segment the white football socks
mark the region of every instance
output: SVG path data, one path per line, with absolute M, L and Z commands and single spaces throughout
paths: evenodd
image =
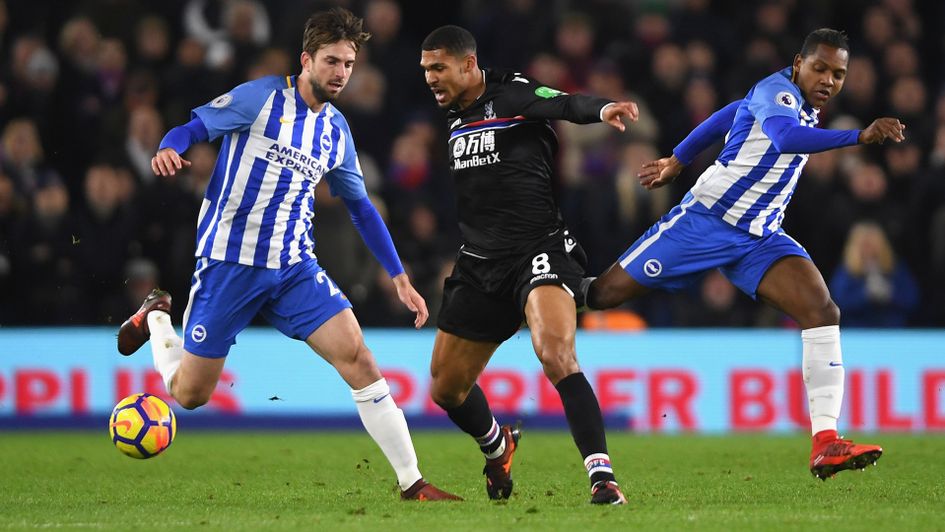
M 147 318 L 151 335 L 150 340 L 153 356 L 155 369 L 160 373 L 169 394 L 171 393 L 171 386 L 173 377 L 180 365 L 183 356 L 182 339 L 177 336 L 168 313 L 160 310 L 155 310 L 148 313 Z
M 421 478 L 416 455 L 403 412 L 392 399 L 386 379 L 383 378 L 360 390 L 351 389 L 351 393 L 363 424 L 369 434 L 379 446 L 396 473 L 401 490 L 405 491 Z
M 842 362 L 839 325 L 819 327 L 803 330 L 801 334 L 803 346 L 803 376 L 807 392 L 813 434 L 826 430 L 837 430 L 837 423 L 840 413 L 844 390 L 844 370 Z

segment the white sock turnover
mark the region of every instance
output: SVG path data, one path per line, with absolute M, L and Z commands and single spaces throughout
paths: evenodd
M 155 368 L 161 375 L 168 393 L 171 393 L 171 385 L 173 377 L 179 367 L 183 355 L 182 340 L 176 333 L 168 313 L 160 310 L 155 310 L 148 313 L 147 318 L 151 335 L 150 340 Z
M 416 455 L 403 412 L 395 403 L 390 395 L 390 390 L 386 380 L 383 378 L 362 389 L 350 390 L 363 424 L 369 434 L 379 446 L 396 473 L 401 490 L 406 490 L 421 478 Z
M 504 435 L 496 420 L 493 416 L 492 422 L 492 426 L 489 432 L 482 436 L 475 438 L 487 459 L 494 459 L 502 456 L 506 448 Z M 494 444 L 498 440 L 499 442 L 498 447 L 491 452 L 486 452 L 485 449 Z
M 837 430 L 837 423 L 840 413 L 844 390 L 844 371 L 841 354 L 839 326 L 835 325 L 802 330 L 803 358 L 803 376 L 807 392 L 813 434 L 826 430 Z

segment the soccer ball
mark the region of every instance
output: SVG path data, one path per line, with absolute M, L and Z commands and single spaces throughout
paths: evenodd
M 109 430 L 112 441 L 121 452 L 133 458 L 144 459 L 156 456 L 169 447 L 176 434 L 176 417 L 167 403 L 158 397 L 147 393 L 137 393 L 122 399 L 115 407 L 110 417 Z

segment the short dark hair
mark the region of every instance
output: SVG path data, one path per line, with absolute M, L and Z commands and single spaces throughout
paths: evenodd
M 421 49 L 427 51 L 438 49 L 442 49 L 451 55 L 456 56 L 462 56 L 476 53 L 476 41 L 472 34 L 467 30 L 461 27 L 453 25 L 446 25 L 433 30 L 422 42 Z
M 303 35 L 302 49 L 313 57 L 319 48 L 345 40 L 351 41 L 354 45 L 356 52 L 360 49 L 361 45 L 370 38 L 371 34 L 362 31 L 363 20 L 344 8 L 336 7 L 326 11 L 318 12 L 310 17 L 306 23 Z
M 808 34 L 803 43 L 800 53 L 801 57 L 807 57 L 815 51 L 818 45 L 823 44 L 832 47 L 848 51 L 849 53 L 849 45 L 847 35 L 842 31 L 835 30 L 830 28 L 820 28 Z

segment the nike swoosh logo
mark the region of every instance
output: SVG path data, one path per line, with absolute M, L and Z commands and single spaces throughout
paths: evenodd
M 834 367 L 842 367 L 843 365 L 842 363 L 832 362 L 831 363 L 830 361 L 829 366 Z
M 284 124 L 289 124 L 294 122 L 295 121 L 291 119 L 287 119 L 283 116 L 280 116 L 279 119 L 280 122 Z
M 111 423 L 111 427 L 120 427 L 123 431 L 127 431 L 131 429 L 132 425 L 131 421 L 126 420 L 122 420 L 117 422 Z
M 380 397 L 373 399 L 373 403 L 377 404 L 377 403 L 381 402 L 384 398 L 388 397 L 390 395 L 389 393 Z

